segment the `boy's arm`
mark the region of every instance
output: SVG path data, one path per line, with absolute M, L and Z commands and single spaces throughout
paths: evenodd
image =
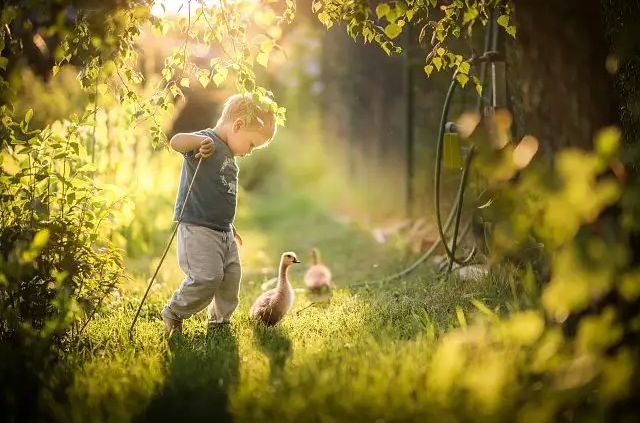
M 196 159 L 209 157 L 213 154 L 214 148 L 212 139 L 209 136 L 190 133 L 178 133 L 171 138 L 170 145 L 175 151 L 182 153 L 191 152 L 195 150 L 199 150 L 195 157 Z

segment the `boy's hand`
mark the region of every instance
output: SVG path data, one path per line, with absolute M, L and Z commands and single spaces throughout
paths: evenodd
M 233 230 L 234 238 L 239 246 L 241 246 L 243 245 L 243 241 L 241 236 L 239 235 L 234 226 Z
M 196 159 L 201 159 L 199 158 L 205 159 L 211 156 L 212 155 L 214 150 L 213 145 L 213 141 L 212 139 L 208 137 L 204 137 L 201 141 L 199 151 L 195 156 Z

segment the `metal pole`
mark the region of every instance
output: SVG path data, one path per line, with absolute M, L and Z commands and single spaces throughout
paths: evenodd
M 351 177 L 356 184 L 360 182 L 358 179 L 358 163 L 356 154 L 357 144 L 356 140 L 358 124 L 358 120 L 360 116 L 358 105 L 358 96 L 359 92 L 358 79 L 358 62 L 360 58 L 358 56 L 358 49 L 352 45 L 351 48 L 351 56 L 348 61 L 348 76 L 350 84 L 349 89 L 350 97 L 349 95 L 348 130 L 348 163 Z
M 411 217 L 411 210 L 413 202 L 413 191 L 414 165 L 413 161 L 414 139 L 414 93 L 412 53 L 413 31 L 413 24 L 406 24 L 407 31 L 405 33 L 405 48 L 403 60 L 403 87 L 405 103 L 405 108 L 404 113 L 405 117 L 404 126 L 405 162 L 405 213 L 407 217 Z

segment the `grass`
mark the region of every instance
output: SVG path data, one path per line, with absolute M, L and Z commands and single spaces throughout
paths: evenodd
M 167 338 L 159 314 L 163 304 L 182 278 L 173 251 L 167 256 L 158 280 L 143 309 L 132 343 L 127 338 L 127 329 L 147 281 L 142 277 L 125 286 L 105 313 L 89 325 L 78 348 L 75 379 L 69 392 L 72 406 L 59 409 L 61 421 L 140 422 L 178 421 L 291 422 L 420 421 L 430 412 L 422 399 L 429 357 L 433 352 L 437 333 L 457 325 L 456 306 L 469 310 L 471 298 L 482 298 L 489 306 L 501 303 L 509 296 L 507 284 L 496 278 L 467 283 L 456 279 L 437 281 L 428 265 L 401 281 L 363 289 L 338 289 L 329 302 L 295 313 L 311 301 L 303 294 L 298 295 L 292 312 L 275 328 L 254 327 L 248 320 L 248 308 L 260 291 L 260 284 L 274 275 L 281 251 L 294 250 L 304 262 L 312 245 L 320 248 L 324 261 L 332 268 L 338 286 L 394 273 L 414 260 L 391 245 L 375 244 L 370 234 L 356 224 L 337 220 L 307 197 L 286 194 L 281 198 L 249 198 L 237 224 L 246 242 L 242 254 L 244 273 L 240 305 L 230 325 L 207 333 L 205 310 L 185 322 L 184 334 Z M 289 273 L 294 285 L 301 288 L 304 263 Z

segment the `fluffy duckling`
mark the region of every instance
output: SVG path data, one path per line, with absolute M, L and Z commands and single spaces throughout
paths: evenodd
M 288 279 L 287 275 L 288 269 L 293 263 L 301 263 L 294 252 L 284 252 L 281 257 L 278 281 L 276 287 L 265 292 L 258 297 L 252 306 L 249 314 L 251 319 L 263 322 L 266 325 L 271 326 L 277 324 L 286 314 L 290 309 L 293 304 L 295 296 L 294 291 Z
M 332 289 L 332 274 L 328 267 L 323 264 L 320 260 L 320 253 L 317 248 L 313 248 L 311 252 L 311 264 L 304 277 L 304 281 L 307 288 L 311 291 L 319 291 Z

